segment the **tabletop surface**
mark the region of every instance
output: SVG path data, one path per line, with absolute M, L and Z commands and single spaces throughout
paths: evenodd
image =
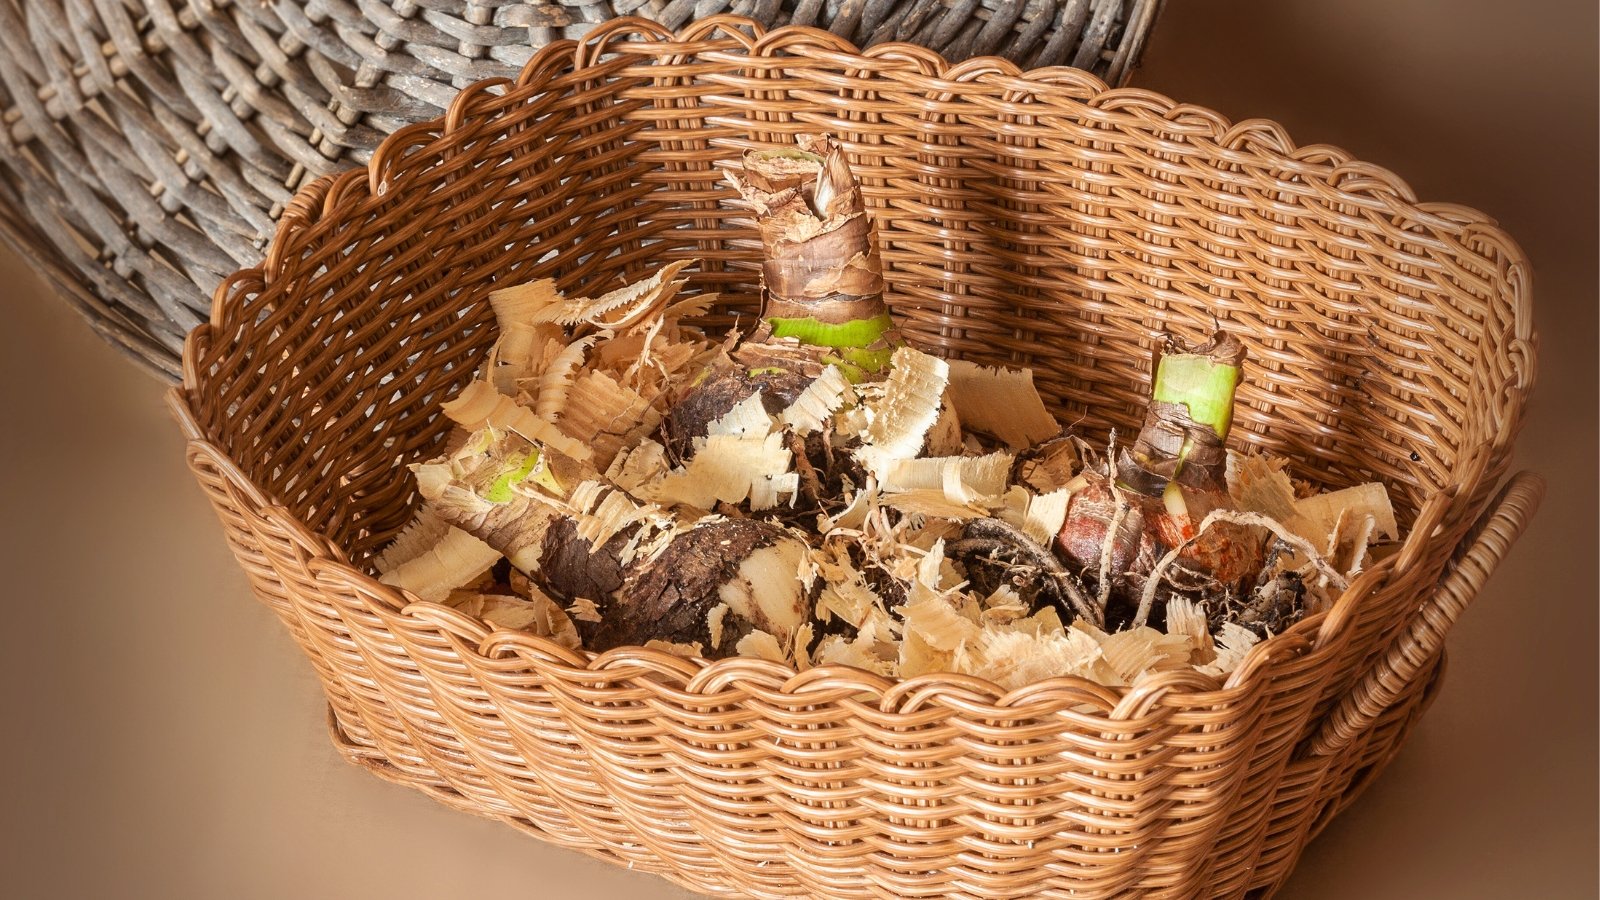
M 438 900 L 457 897 L 677 898 L 693 896 L 662 881 L 544 844 L 495 822 L 460 813 L 345 764 L 327 741 L 320 691 L 309 666 L 274 617 L 253 599 L 183 461 L 183 444 L 163 405 L 163 388 L 105 345 L 8 250 L 0 249 L 0 412 L 1 571 L 7 573 L 6 622 L 0 633 L 0 676 L 6 739 L 1 744 L 0 895 L 25 898 Z M 1516 4 L 1352 1 L 1169 5 L 1136 83 L 1229 113 L 1277 118 L 1303 143 L 1331 142 L 1406 175 L 1422 198 L 1462 202 L 1495 214 L 1535 260 L 1541 382 L 1517 461 L 1550 477 L 1553 490 L 1532 528 L 1449 638 L 1451 660 L 1443 693 L 1387 774 L 1310 848 L 1282 896 L 1297 899 L 1595 897 L 1596 799 L 1595 86 L 1593 5 L 1550 3 L 1542 16 Z

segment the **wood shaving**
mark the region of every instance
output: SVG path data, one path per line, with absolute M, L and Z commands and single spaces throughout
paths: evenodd
M 502 334 L 509 328 L 532 323 L 537 315 L 548 308 L 560 303 L 562 299 L 553 279 L 545 278 L 495 290 L 490 293 L 488 298 Z
M 775 422 L 765 409 L 762 392 L 758 391 L 731 407 L 729 411 L 708 425 L 708 437 L 729 436 L 739 438 L 764 438 L 772 432 Z
M 934 650 L 952 652 L 963 643 L 976 639 L 983 630 L 979 623 L 962 615 L 948 599 L 934 595 L 903 606 L 898 610 L 903 620 L 906 634 L 915 633 L 921 641 Z
M 1008 689 L 1017 689 L 1049 678 L 1070 675 L 1098 680 L 1104 665 L 1100 646 L 1091 636 L 1072 630 L 1043 634 L 1011 630 L 988 629 L 984 631 L 974 651 L 962 655 L 960 673 L 983 676 Z
M 961 420 L 949 398 L 948 388 L 941 403 L 938 415 L 925 440 L 924 452 L 931 457 L 940 457 L 961 455 L 965 447 Z
M 600 326 L 614 330 L 638 324 L 650 314 L 664 307 L 685 284 L 687 280 L 673 280 L 693 261 L 681 260 L 663 267 L 648 278 L 616 289 L 596 298 L 573 298 L 539 308 L 530 318 L 535 323 L 553 323 L 568 327 L 581 325 Z
M 1041 494 L 1050 493 L 1059 489 L 1078 490 L 1087 484 L 1080 472 L 1081 463 L 1075 441 L 1069 438 L 1057 438 L 1031 451 L 1029 456 L 1019 468 L 1019 480 L 1021 485 Z
M 752 498 L 754 509 L 769 509 L 776 505 L 779 496 L 785 489 L 792 495 L 798 483 L 782 477 L 789 474 L 792 456 L 780 432 L 756 438 L 722 434 L 709 436 L 687 466 L 671 472 L 646 493 L 648 498 L 663 503 L 684 505 L 703 510 L 712 509 L 718 502 L 736 504 Z
M 1336 533 L 1338 520 L 1342 514 L 1353 518 L 1369 516 L 1373 518 L 1377 533 L 1387 540 L 1398 539 L 1399 531 L 1394 511 L 1384 485 L 1377 483 L 1367 483 L 1332 492 L 1319 494 L 1296 500 L 1294 504 L 1295 513 L 1310 526 L 1314 535 L 1325 536 Z
M 888 677 L 894 677 L 899 673 L 898 650 L 898 641 L 891 643 L 876 640 L 871 634 L 864 633 L 853 640 L 840 635 L 831 635 L 824 638 L 812 655 L 813 666 L 838 665 L 850 666 Z
M 976 457 L 959 456 L 892 460 L 885 465 L 880 476 L 880 487 L 886 494 L 922 490 L 939 490 L 951 502 L 961 504 L 997 504 L 1005 490 L 1013 459 L 1009 453 L 993 453 Z
M 1129 488 L 1118 487 L 1116 435 L 1104 453 L 1058 428 L 1028 370 L 995 369 L 898 347 L 886 377 L 852 385 L 840 366 L 821 366 L 785 409 L 773 416 L 759 391 L 736 402 L 685 449 L 663 426 L 669 403 L 710 366 L 732 364 L 738 336 L 713 341 L 686 320 L 710 310 L 716 295 L 681 296 L 685 263 L 673 263 L 643 281 L 592 298 L 564 298 L 549 279 L 497 290 L 489 296 L 501 333 L 478 377 L 442 407 L 457 427 L 442 457 L 413 467 L 424 510 L 373 562 L 383 580 L 481 618 L 494 627 L 525 630 L 577 650 L 580 624 L 602 626 L 618 595 L 572 600 L 565 610 L 533 584 L 549 523 L 560 522 L 592 547 L 611 547 L 622 566 L 660 561 L 679 535 L 744 519 L 774 530 L 716 576 L 690 630 L 706 642 L 649 641 L 647 647 L 690 658 L 734 652 L 796 666 L 851 665 L 888 678 L 949 671 L 988 678 L 1008 691 L 1064 674 L 1124 686 L 1150 673 L 1187 668 L 1223 679 L 1235 671 L 1262 638 L 1233 620 L 1213 627 L 1207 604 L 1249 600 L 1184 586 L 1179 557 L 1218 522 L 1246 526 L 1272 547 L 1271 570 L 1309 610 L 1319 609 L 1400 532 L 1385 488 L 1375 483 L 1322 494 L 1295 485 L 1281 459 L 1229 453 L 1226 482 L 1233 509 L 1212 509 L 1179 547 L 1164 536 L 1143 558 L 1146 573 L 1131 625 L 1111 634 L 1099 629 L 1112 584 L 1113 541 L 1138 519 Z M 1039 570 L 1061 559 L 1074 497 L 1086 490 L 1105 517 L 1085 541 L 1102 549 L 1094 562 L 1044 577 Z M 466 530 L 518 537 L 504 548 L 514 567 L 510 596 L 489 571 L 502 555 Z M 813 234 L 820 222 L 802 202 L 786 212 L 795 235 Z M 1147 626 L 1159 598 L 1165 602 L 1165 631 Z M 746 199 L 794 204 L 796 197 L 756 192 Z M 1089 595 L 1098 584 L 1100 608 L 1069 599 Z M 815 534 L 794 530 L 796 522 L 815 523 Z
M 379 580 L 383 583 L 409 591 L 424 601 L 442 602 L 451 591 L 480 577 L 502 558 L 502 554 L 481 540 L 457 528 L 448 527 L 434 544 L 389 571 L 382 573 Z
M 765 631 L 754 630 L 739 640 L 736 646 L 736 653 L 741 656 L 756 658 L 782 663 L 790 662 L 789 655 L 777 637 Z
M 1093 632 L 1088 632 L 1098 640 L 1103 658 L 1114 674 L 1118 684 L 1130 684 L 1145 673 L 1175 669 L 1189 664 L 1191 643 L 1187 636 L 1166 634 L 1149 627 L 1135 626 L 1131 628 L 1102 636 Z M 1079 621 L 1073 626 L 1088 631 L 1088 627 Z
M 497 290 L 489 293 L 489 301 L 496 318 L 500 334 L 492 353 L 489 379 L 501 393 L 513 395 L 518 381 L 531 375 L 547 343 L 558 338 L 561 332 L 557 326 L 534 324 L 534 317 L 539 311 L 560 301 L 560 295 L 551 279 L 540 280 Z
M 661 420 L 660 412 L 652 407 L 651 402 L 636 391 L 620 384 L 610 374 L 600 371 L 590 371 L 575 379 L 567 390 L 567 400 L 556 426 L 570 438 L 594 448 L 593 463 L 597 466 L 607 466 L 624 447 L 624 436 L 643 422 L 652 428 Z
M 458 396 L 442 405 L 445 414 L 464 427 L 473 431 L 489 428 L 513 432 L 536 444 L 545 446 L 575 460 L 588 461 L 593 457 L 593 451 L 586 445 L 569 437 L 551 422 L 540 417 L 512 398 L 502 395 L 486 382 L 476 381 L 467 385 Z
M 882 612 L 886 607 L 882 599 L 866 582 L 865 576 L 858 570 L 841 544 L 836 542 L 809 553 L 809 559 L 822 580 L 822 588 L 812 615 L 823 623 L 835 618 L 859 630 L 873 611 Z
M 553 357 L 538 379 L 535 412 L 540 418 L 553 422 L 560 419 L 567 405 L 568 394 L 579 368 L 583 364 L 586 353 L 599 336 L 592 336 L 572 342 Z
M 952 500 L 943 489 L 922 489 L 883 495 L 880 499 L 882 505 L 895 509 L 909 516 L 947 519 L 962 522 L 988 515 L 988 508 L 982 504 Z
M 1260 639 L 1255 633 L 1235 623 L 1228 622 L 1223 624 L 1215 636 L 1216 648 L 1215 659 L 1211 662 L 1197 667 L 1201 672 L 1219 677 L 1224 677 L 1232 673 L 1244 660 Z
M 585 598 L 576 598 L 568 605 L 567 612 L 574 620 L 583 622 L 596 623 L 603 621 L 598 605 L 592 600 Z
M 1045 494 L 1036 494 L 1018 485 L 1013 485 L 1005 493 L 999 515 L 1001 519 L 1018 528 L 1041 545 L 1048 547 L 1060 530 L 1066 518 L 1072 491 L 1064 488 L 1055 490 Z
M 1241 454 L 1229 452 L 1227 473 L 1229 492 L 1237 508 L 1244 511 L 1255 512 L 1275 519 L 1308 540 L 1317 542 L 1322 537 L 1301 521 L 1297 512 L 1294 489 L 1284 469 L 1284 460 L 1261 454 Z
M 381 574 L 386 573 L 432 549 L 451 529 L 450 525 L 424 506 L 413 519 L 374 560 L 374 569 Z
M 913 458 L 922 447 L 927 433 L 938 417 L 950 366 L 942 359 L 901 346 L 893 352 L 891 376 L 883 383 L 883 396 L 867 404 L 869 421 L 865 436 L 866 448 L 858 454 L 871 471 L 891 461 Z
M 790 645 L 789 658 L 796 666 L 798 671 L 804 671 L 812 666 L 809 648 L 813 643 L 815 635 L 815 627 L 809 622 L 804 622 L 796 630 Z
M 643 645 L 645 649 L 658 651 L 688 659 L 704 658 L 704 648 L 700 642 L 682 643 L 668 641 L 657 639 L 653 639 L 648 641 Z
M 1056 436 L 1062 429 L 1046 408 L 1033 382 L 1032 369 L 1000 369 L 982 366 L 963 360 L 955 360 L 948 363 L 949 395 L 962 424 L 967 429 L 996 437 L 1015 450 L 1025 449 Z
M 574 623 L 563 610 L 544 594 L 536 592 L 527 597 L 469 592 L 457 592 L 450 597 L 448 604 L 497 628 L 524 631 L 548 638 L 561 646 L 575 650 L 581 648 L 581 639 Z
M 860 529 L 878 505 L 879 497 L 876 480 L 869 476 L 867 484 L 849 495 L 849 501 L 845 508 L 827 520 L 827 525 L 819 530 L 824 534 L 835 531 L 843 531 Z
M 613 460 L 605 475 L 607 479 L 624 490 L 637 493 L 646 485 L 665 477 L 668 472 L 668 463 L 664 446 L 653 440 L 646 440 L 631 449 L 621 452 Z
M 1348 577 L 1360 572 L 1364 565 L 1375 533 L 1379 527 L 1376 516 L 1366 515 L 1360 517 L 1357 525 L 1346 534 L 1342 533 L 1336 548 L 1341 551 L 1343 561 L 1338 568 Z
M 1168 635 L 1182 635 L 1190 641 L 1192 661 L 1198 664 L 1211 662 L 1215 657 L 1213 639 L 1209 629 L 1208 618 L 1204 606 L 1188 597 L 1176 596 L 1169 601 L 1166 612 Z
M 638 503 L 626 493 L 597 481 L 582 483 L 574 490 L 568 502 L 568 507 L 576 523 L 578 536 L 596 547 L 602 546 L 617 534 L 631 527 L 642 526 L 647 530 L 668 527 L 671 519 L 656 505 Z
M 1347 574 L 1357 570 L 1363 561 L 1374 532 L 1385 539 L 1397 539 L 1399 531 L 1391 502 L 1383 485 L 1372 482 L 1337 491 L 1300 497 L 1285 470 L 1285 460 L 1259 454 L 1229 454 L 1229 492 L 1239 510 L 1260 514 L 1277 522 L 1312 546 L 1327 547 L 1326 556 L 1336 557 L 1340 546 L 1351 548 L 1344 564 L 1335 567 Z M 1355 534 L 1346 530 L 1346 522 L 1357 531 L 1365 530 L 1366 534 L 1357 541 Z M 1360 524 L 1367 517 L 1374 523 L 1369 530 Z
M 804 436 L 823 429 L 838 409 L 855 399 L 855 394 L 846 378 L 838 367 L 829 364 L 796 398 L 780 415 L 781 422 L 797 435 Z

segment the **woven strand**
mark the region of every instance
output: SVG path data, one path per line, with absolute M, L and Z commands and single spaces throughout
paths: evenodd
M 264 264 L 223 278 L 208 321 L 190 333 L 172 406 L 190 442 L 189 460 L 253 586 L 311 659 L 327 691 L 333 740 L 351 761 L 454 805 L 702 891 L 758 897 L 1234 897 L 1270 894 L 1288 875 L 1305 844 L 1387 764 L 1438 688 L 1444 633 L 1525 525 L 1539 494 L 1525 477 L 1499 496 L 1536 363 L 1525 261 L 1514 243 L 1477 212 L 1418 202 L 1400 179 L 1325 146 L 1301 151 L 1272 123 L 1232 124 L 1217 114 L 1066 70 L 1025 72 L 1000 60 L 952 64 L 905 45 L 858 50 L 837 36 L 719 16 L 671 31 L 641 19 L 608 24 L 539 51 L 514 81 L 466 89 L 441 119 L 407 128 L 376 149 L 368 168 L 316 180 L 288 204 Z M 703 259 L 689 289 L 721 293 L 720 323 L 755 306 L 759 246 L 714 165 L 750 148 L 825 129 L 846 145 L 877 221 L 893 304 L 912 339 L 937 352 L 988 364 L 1029 365 L 1055 413 L 1089 432 L 1135 427 L 1161 328 L 1201 331 L 1217 316 L 1247 344 L 1251 364 L 1235 419 L 1236 441 L 1297 459 L 1297 474 L 1330 487 L 1383 478 L 1410 533 L 1404 547 L 1354 579 L 1332 609 L 1258 645 L 1226 683 L 1192 672 L 1154 674 L 1123 690 L 1062 677 L 1008 693 L 981 678 L 933 675 L 898 682 L 840 666 L 798 672 L 758 659 L 698 663 L 635 647 L 594 656 L 484 624 L 375 582 L 368 562 L 411 514 L 414 498 L 402 464 L 435 454 L 448 430 L 437 405 L 469 380 L 494 336 L 486 295 L 494 286 L 544 276 L 589 295 L 680 258 Z
M 751 15 L 770 26 L 808 23 L 863 45 L 901 39 L 940 50 L 951 59 L 995 53 L 1025 66 L 1077 65 L 1119 83 L 1132 70 L 1160 5 L 1159 0 L 871 0 L 843 5 L 812 0 L 430 0 L 335 0 L 309 5 L 291 2 L 186 4 L 160 0 L 124 5 L 79 0 L 0 4 L 0 237 L 43 272 L 104 337 L 148 369 L 175 380 L 183 335 L 206 316 L 207 300 L 226 274 L 258 264 L 276 220 L 297 190 L 317 178 L 367 160 L 380 140 L 403 127 L 437 117 L 460 89 L 482 78 L 514 76 L 538 48 L 558 39 L 579 38 L 613 15 L 640 15 L 675 28 L 721 11 Z

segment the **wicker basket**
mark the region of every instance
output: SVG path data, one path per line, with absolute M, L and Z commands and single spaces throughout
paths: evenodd
M 994 58 L 951 65 L 909 44 L 858 50 L 828 34 L 721 17 L 673 34 L 639 19 L 620 21 L 542 50 L 515 81 L 467 88 L 442 120 L 401 129 L 375 152 L 370 168 L 316 181 L 290 203 L 263 266 L 234 274 L 218 290 L 211 320 L 190 334 L 173 406 L 189 438 L 188 457 L 259 597 L 280 616 L 322 676 L 335 742 L 350 760 L 455 805 L 703 891 L 766 897 L 1192 897 L 1271 892 L 1289 873 L 1305 843 L 1389 761 L 1432 695 L 1442 666 L 1444 634 L 1521 532 L 1543 489 L 1529 474 L 1500 485 L 1535 369 L 1526 263 L 1516 246 L 1478 212 L 1416 201 L 1397 177 L 1326 146 L 1296 148 L 1272 122 L 1229 123 L 1215 113 L 1060 68 L 1025 72 Z M 756 659 L 699 664 L 640 648 L 583 656 L 526 634 L 505 632 L 375 582 L 370 558 L 408 517 L 414 496 L 402 464 L 436 453 L 448 428 L 436 406 L 467 382 L 495 335 L 485 295 L 494 284 L 551 275 L 569 290 L 596 291 L 680 257 L 704 259 L 695 283 L 747 311 L 755 301 L 758 241 L 730 212 L 713 161 L 819 129 L 843 139 L 875 209 L 895 304 L 912 339 L 938 351 L 993 364 L 1030 364 L 1058 413 L 1092 431 L 1135 424 L 1157 329 L 1229 322 L 1256 362 L 1240 395 L 1238 441 L 1299 459 L 1301 475 L 1330 486 L 1383 478 L 1411 534 L 1401 552 L 1364 572 L 1331 609 L 1262 644 L 1225 684 L 1194 672 L 1163 673 L 1121 690 L 1063 678 L 1007 693 L 975 677 L 930 676 L 894 682 L 841 666 L 796 672 Z
M 377 142 L 400 127 L 439 116 L 458 88 L 487 77 L 513 77 L 537 48 L 552 40 L 580 37 L 602 19 L 635 13 L 676 28 L 694 17 L 725 11 L 748 14 L 772 26 L 794 23 L 823 27 L 862 44 L 901 39 L 936 49 L 952 60 L 995 52 L 1026 66 L 1075 65 L 1120 84 L 1139 57 L 1162 0 L 590 0 L 329 0 L 325 2 L 174 3 L 148 0 L 111 4 L 81 0 L 0 3 L 0 235 L 35 265 L 102 335 L 146 367 L 175 380 L 183 335 L 206 316 L 208 299 L 223 277 L 238 268 L 257 265 L 283 206 L 303 184 L 368 159 Z

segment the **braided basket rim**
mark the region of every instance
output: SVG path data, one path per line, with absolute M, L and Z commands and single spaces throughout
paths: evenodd
M 1483 476 L 1496 476 L 1507 461 L 1536 372 L 1528 258 L 1514 239 L 1482 212 L 1456 203 L 1422 202 L 1402 177 L 1329 144 L 1296 145 L 1282 125 L 1263 117 L 1232 121 L 1215 111 L 1142 88 L 1113 88 L 1089 72 L 1060 66 L 1025 71 L 1001 57 L 978 57 L 950 64 L 938 52 L 910 43 L 883 43 L 864 50 L 826 31 L 801 25 L 770 29 L 750 18 L 719 14 L 674 31 L 638 16 L 614 19 L 577 40 L 552 41 L 533 56 L 516 79 L 487 79 L 462 90 L 442 117 L 401 128 L 378 145 L 368 165 L 326 177 L 301 189 L 283 213 L 263 262 L 225 278 L 213 295 L 210 321 L 191 330 L 184 343 L 181 383 L 168 396 L 192 449 L 254 495 L 248 498 L 311 553 L 310 573 L 344 579 L 393 615 L 425 621 L 473 640 L 485 662 L 522 668 L 532 662 L 575 679 L 609 683 L 649 675 L 659 688 L 702 698 L 732 687 L 781 704 L 859 703 L 862 693 L 875 695 L 882 714 L 911 714 L 931 696 L 979 715 L 1037 715 L 1042 707 L 1092 726 L 1095 721 L 1136 719 L 1164 696 L 1179 694 L 1194 705 L 1226 704 L 1267 687 L 1260 673 L 1279 657 L 1304 655 L 1337 646 L 1361 598 L 1382 587 L 1391 572 L 1421 555 L 1446 517 L 1475 518 L 1487 501 L 1463 511 Z M 1386 213 L 1395 221 L 1447 230 L 1492 246 L 1510 260 L 1506 279 L 1514 285 L 1513 371 L 1501 390 L 1516 392 L 1511 421 L 1500 423 L 1500 441 L 1471 454 L 1460 479 L 1424 502 L 1400 552 L 1359 574 L 1331 608 L 1259 643 L 1225 681 L 1191 670 L 1146 673 L 1130 686 L 1107 686 L 1076 676 L 1057 676 L 1010 691 L 987 679 L 945 672 L 895 680 L 844 665 L 817 666 L 801 672 L 786 664 L 754 659 L 691 660 L 643 647 L 574 652 L 534 634 L 494 629 L 483 621 L 384 584 L 348 561 L 343 549 L 313 531 L 264 494 L 200 427 L 190 401 L 206 387 L 201 366 L 214 334 L 223 334 L 231 297 L 271 286 L 289 258 L 345 213 L 358 213 L 403 186 L 390 179 L 390 165 L 416 145 L 444 141 L 500 98 L 492 91 L 532 88 L 548 72 L 603 67 L 611 43 L 641 37 L 639 48 L 690 55 L 733 51 L 751 59 L 800 45 L 890 74 L 902 72 L 946 82 L 953 94 L 968 82 L 1003 85 L 1018 94 L 1058 100 L 1107 117 L 1126 107 L 1154 113 L 1223 149 L 1302 177 L 1308 191 L 1325 185 L 1344 202 L 1363 204 Z

